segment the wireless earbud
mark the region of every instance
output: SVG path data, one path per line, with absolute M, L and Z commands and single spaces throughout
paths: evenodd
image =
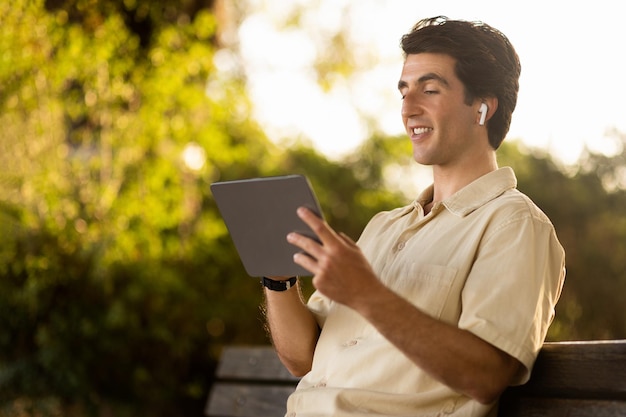
M 479 122 L 479 125 L 484 125 L 486 120 L 486 117 L 488 112 L 488 108 L 487 104 L 483 102 L 480 106 L 479 111 L 481 114 Z

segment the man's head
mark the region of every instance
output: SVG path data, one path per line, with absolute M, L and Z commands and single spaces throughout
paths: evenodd
M 437 53 L 449 55 L 456 60 L 455 72 L 465 87 L 466 102 L 469 106 L 476 98 L 496 97 L 498 103 L 497 109 L 487 124 L 489 141 L 494 150 L 499 147 L 510 127 L 512 113 L 516 106 L 521 66 L 517 54 L 505 35 L 496 29 L 484 23 L 452 20 L 440 16 L 419 21 L 410 32 L 402 37 L 401 46 L 405 56 L 423 53 Z

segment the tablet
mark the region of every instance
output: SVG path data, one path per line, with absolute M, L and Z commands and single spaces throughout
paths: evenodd
M 294 263 L 293 255 L 301 250 L 285 241 L 287 234 L 294 231 L 317 239 L 311 229 L 296 215 L 297 207 L 305 206 L 323 218 L 318 201 L 307 178 L 301 175 L 289 175 L 285 176 L 259 178 L 231 181 L 211 183 L 211 191 L 247 273 L 252 277 L 273 276 L 311 276 L 310 272 Z

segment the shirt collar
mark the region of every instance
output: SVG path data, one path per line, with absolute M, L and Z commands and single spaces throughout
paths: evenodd
M 517 184 L 517 180 L 513 171 L 510 167 L 503 167 L 480 177 L 443 201 L 442 204 L 451 212 L 456 215 L 461 217 L 465 216 L 504 193 L 505 191 L 516 188 Z M 405 207 L 398 212 L 397 216 L 400 217 L 417 208 L 418 204 L 423 207 L 433 200 L 434 188 L 432 184 L 423 190 L 413 204 Z
M 461 217 L 465 216 L 511 189 L 515 189 L 517 185 L 517 180 L 511 167 L 503 167 L 480 177 L 457 192 L 441 202 L 449 211 Z

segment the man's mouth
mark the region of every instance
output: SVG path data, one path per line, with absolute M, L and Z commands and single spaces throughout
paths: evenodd
M 433 128 L 421 127 L 415 127 L 417 128 L 413 128 L 412 131 L 414 135 L 418 135 L 423 134 L 429 132 L 433 130 Z

